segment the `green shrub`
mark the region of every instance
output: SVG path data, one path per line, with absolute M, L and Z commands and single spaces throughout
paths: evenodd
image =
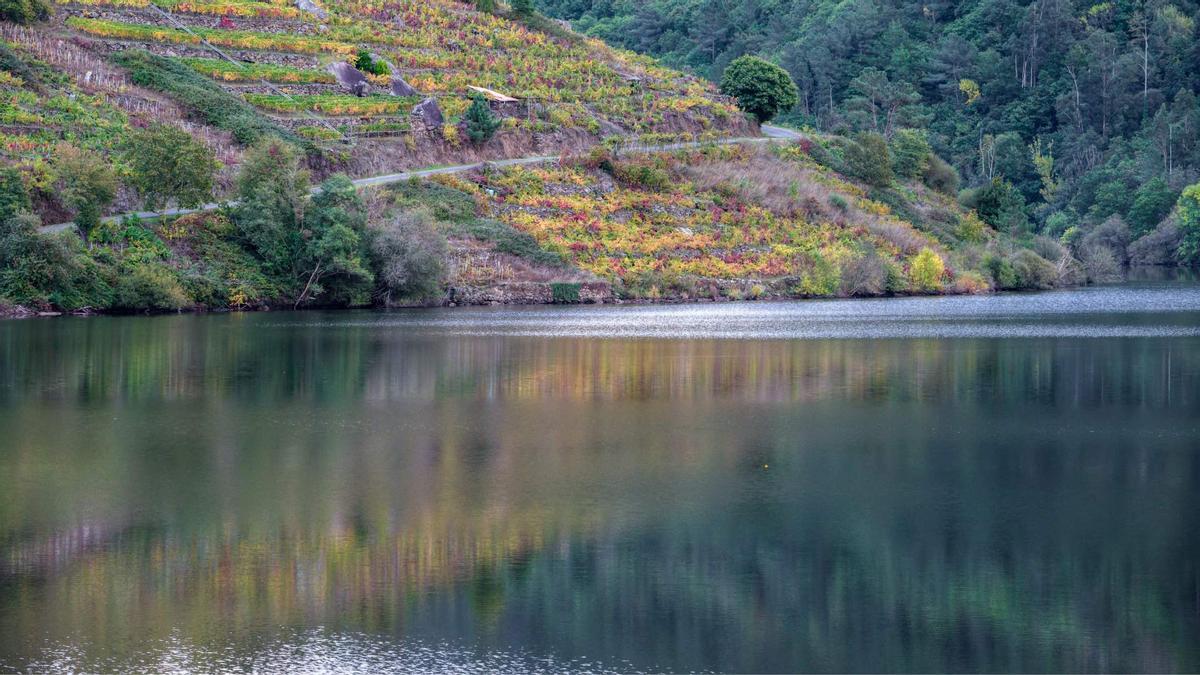
M 880 134 L 869 132 L 858 134 L 846 149 L 846 162 L 849 173 L 873 186 L 882 187 L 889 186 L 893 180 L 890 156 L 886 142 Z
M 553 302 L 563 304 L 575 304 L 579 302 L 581 285 L 578 283 L 550 283 Z
M 1178 226 L 1181 235 L 1177 253 L 1178 260 L 1184 265 L 1195 265 L 1200 264 L 1200 182 L 1184 189 L 1176 207 Z
M 928 248 L 923 248 L 910 262 L 910 277 L 915 288 L 921 291 L 936 292 L 942 288 L 942 279 L 945 269 L 942 259 L 935 252 Z
M 923 181 L 925 185 L 932 189 L 947 195 L 955 196 L 959 190 L 960 178 L 955 168 L 936 154 L 930 153 L 927 159 L 926 167 L 923 174 Z
M 15 215 L 0 221 L 0 296 L 20 304 L 32 306 L 51 306 L 66 310 L 90 307 L 97 309 L 107 308 L 111 301 L 111 288 L 102 268 L 88 256 L 77 236 L 67 232 L 54 235 L 44 235 L 37 232 L 41 222 L 34 216 L 28 213 Z
M 931 151 L 929 143 L 923 130 L 907 129 L 901 129 L 896 131 L 890 143 L 890 151 L 893 171 L 895 175 L 905 179 L 913 179 L 924 175 L 928 168 Z
M 840 271 L 834 264 L 819 253 L 812 253 L 811 258 L 811 266 L 801 273 L 800 283 L 797 290 L 802 296 L 827 296 L 834 295 L 839 290 L 840 282 Z
M 514 14 L 523 17 L 532 15 L 535 11 L 534 3 L 533 0 L 510 0 L 510 6 Z
M 798 90 L 790 75 L 781 67 L 753 55 L 744 55 L 732 61 L 724 71 L 720 84 L 721 93 L 736 99 L 740 108 L 755 117 L 760 124 L 770 120 L 778 114 L 794 107 L 798 101 Z
M 135 311 L 158 311 L 179 310 L 191 304 L 174 270 L 164 264 L 142 261 L 135 264 L 122 264 L 117 280 L 112 306 L 116 309 Z
M 1019 288 L 1032 289 L 1051 289 L 1056 285 L 1058 277 L 1058 271 L 1054 264 L 1046 260 L 1029 249 L 1019 249 L 1012 258 L 1012 266 L 1016 274 Z
M 478 210 L 475 197 L 470 194 L 436 182 L 414 179 L 406 182 L 396 184 L 390 188 L 395 204 L 404 210 L 412 210 L 422 208 L 428 209 L 437 221 L 461 224 L 475 221 Z
M 996 289 L 1006 290 L 1019 288 L 1019 280 L 1016 272 L 1011 263 L 1005 256 L 990 254 L 983 261 L 984 268 L 988 271 L 992 279 L 993 285 Z
M 665 169 L 645 163 L 619 162 L 613 168 L 613 176 L 627 186 L 661 192 L 669 190 L 673 185 L 672 177 Z
M 29 197 L 20 171 L 13 167 L 0 167 L 0 222 L 21 213 L 30 211 Z
M 382 76 L 390 75 L 390 71 L 386 63 L 380 60 L 375 60 L 367 50 L 359 50 L 354 63 L 355 68 L 362 72 Z

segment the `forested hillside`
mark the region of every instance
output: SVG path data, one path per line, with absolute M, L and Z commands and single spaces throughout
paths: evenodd
M 957 168 L 970 190 L 961 196 L 995 226 L 1062 237 L 1098 269 L 1116 262 L 1200 262 L 1199 188 L 1178 199 L 1200 176 L 1200 38 L 1197 33 L 1200 5 L 1190 0 L 1119 0 L 1112 2 L 1057 0 L 986 0 L 883 3 L 863 0 L 541 0 L 545 11 L 570 20 L 582 31 L 717 80 L 731 60 L 749 52 L 777 62 L 791 74 L 800 89 L 799 103 L 784 118 L 831 132 L 877 131 L 890 139 L 901 128 L 924 130 L 934 150 Z

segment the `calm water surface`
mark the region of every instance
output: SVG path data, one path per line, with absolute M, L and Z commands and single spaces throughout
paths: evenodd
M 1200 670 L 1200 284 L 1161 282 L 1033 295 L 657 307 L 507 308 L 0 321 L 0 670 L 615 671 L 637 670 L 836 671 Z

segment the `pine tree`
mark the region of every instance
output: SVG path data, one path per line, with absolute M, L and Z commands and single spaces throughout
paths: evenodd
M 492 113 L 482 95 L 476 94 L 472 97 L 472 103 L 465 115 L 466 132 L 472 143 L 477 145 L 487 141 L 492 137 L 501 124 L 500 120 Z
M 510 0 L 510 5 L 513 13 L 519 16 L 527 16 L 532 15 L 535 11 L 534 3 L 533 0 Z

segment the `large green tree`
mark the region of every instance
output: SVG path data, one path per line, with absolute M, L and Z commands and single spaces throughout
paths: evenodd
M 211 198 L 217 162 L 213 152 L 186 132 L 174 126 L 156 124 L 131 134 L 124 150 L 124 160 L 130 171 L 130 181 L 143 197 L 147 207 L 153 209 L 173 199 L 179 206 L 190 208 L 198 206 Z
M 760 124 L 770 120 L 782 111 L 786 111 L 796 105 L 798 94 L 796 84 L 783 68 L 755 56 L 745 55 L 733 61 L 725 70 L 720 83 L 721 92 L 736 99 L 740 108 L 755 117 Z

